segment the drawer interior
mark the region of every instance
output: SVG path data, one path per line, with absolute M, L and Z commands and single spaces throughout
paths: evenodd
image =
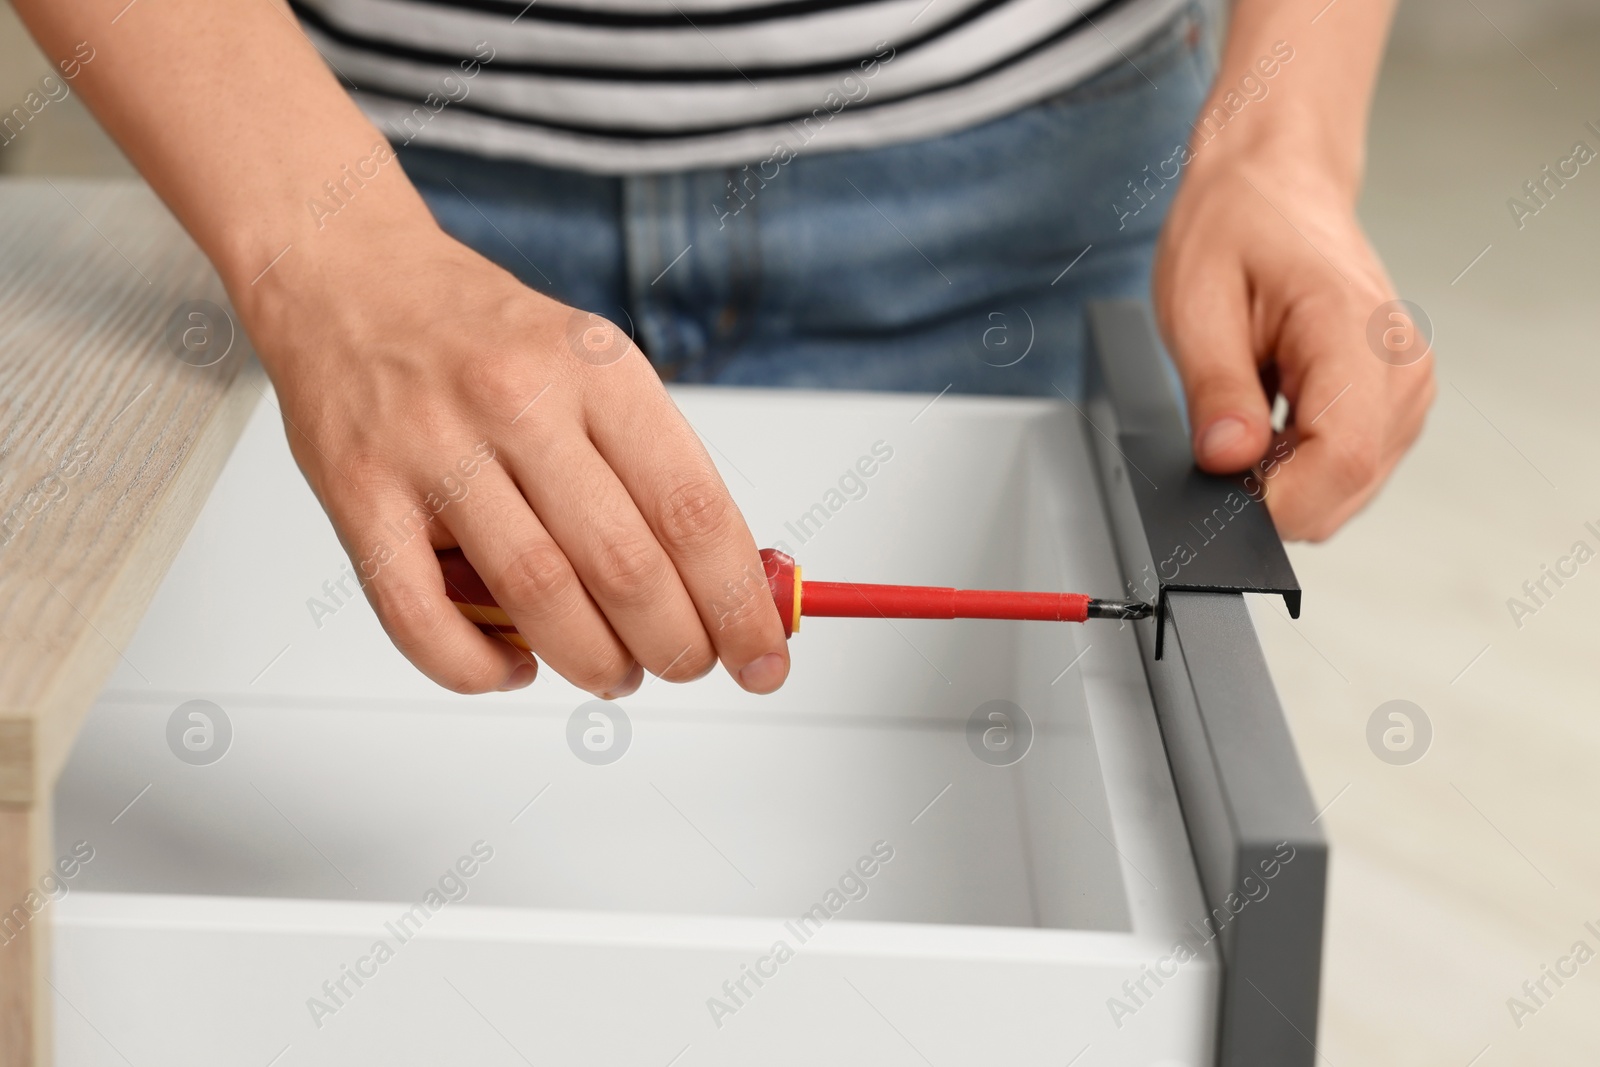
M 840 885 L 848 920 L 1103 931 L 1134 930 L 1138 897 L 1155 895 L 1159 863 L 1192 879 L 1163 765 L 1131 778 L 1115 768 L 1160 761 L 1159 748 L 1110 758 L 1098 722 L 1151 715 L 1130 632 L 1118 625 L 808 619 L 791 643 L 795 670 L 780 694 L 752 698 L 718 673 L 685 687 L 654 681 L 621 703 L 633 729 L 628 753 L 611 765 L 588 765 L 567 747 L 568 718 L 590 699 L 548 671 L 521 693 L 462 698 L 435 687 L 398 656 L 362 599 L 334 596 L 349 563 L 289 456 L 273 405 L 263 402 L 84 730 L 56 790 L 56 835 L 63 852 L 82 839 L 96 849 L 72 888 L 108 892 L 388 901 L 416 900 L 476 846 L 494 854 L 448 890 L 477 905 L 674 915 L 795 916 Z M 1122 592 L 1081 430 L 1072 412 L 1049 402 L 888 397 L 689 389 L 676 392 L 762 544 L 786 548 L 814 579 Z M 996 699 L 1022 707 L 1035 730 L 1028 756 L 1005 768 L 977 759 L 968 743 L 968 718 Z M 198 699 L 223 708 L 233 733 L 222 759 L 196 766 L 175 756 L 166 731 L 175 708 Z M 894 853 L 867 879 L 849 873 L 876 846 Z M 807 448 L 790 444 L 796 418 L 807 424 Z

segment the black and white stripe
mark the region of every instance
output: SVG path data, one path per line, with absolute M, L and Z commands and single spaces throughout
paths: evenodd
M 745 0 L 566 0 L 561 4 L 508 0 L 291 0 L 309 36 L 390 138 L 607 173 L 739 164 L 770 156 L 776 143 L 811 142 L 824 149 L 864 147 L 943 134 L 994 118 L 1070 86 L 1124 55 L 1171 18 L 1188 0 L 786 0 L 758 5 Z

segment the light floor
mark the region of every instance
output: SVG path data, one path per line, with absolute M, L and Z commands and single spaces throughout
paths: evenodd
M 1443 385 L 1426 433 L 1383 495 L 1330 544 L 1291 549 L 1307 595 L 1304 617 L 1293 625 L 1266 600 L 1255 604 L 1257 622 L 1334 848 L 1319 1064 L 1468 1067 L 1592 1065 L 1600 1061 L 1600 959 L 1589 963 L 1516 1024 L 1506 1003 L 1581 940 L 1600 952 L 1600 879 L 1600 559 L 1593 560 L 1518 628 L 1505 603 L 1581 539 L 1600 552 L 1600 497 L 1597 336 L 1600 332 L 1600 161 L 1589 166 L 1518 232 L 1505 200 L 1580 139 L 1600 151 L 1600 76 L 1600 36 L 1492 47 L 1470 61 L 1400 54 L 1389 59 L 1374 117 L 1369 186 L 1361 210 L 1402 294 L 1422 305 L 1434 321 Z M 0 151 L 5 170 L 57 174 L 130 173 L 73 99 L 43 128 Z M 1430 751 L 1410 767 L 1385 765 L 1366 747 L 1366 722 L 1377 705 L 1399 697 L 1420 705 L 1435 728 Z

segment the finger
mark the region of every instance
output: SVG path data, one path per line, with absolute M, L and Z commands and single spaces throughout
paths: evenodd
M 643 672 L 586 591 L 573 567 L 503 469 L 489 464 L 480 475 L 470 501 L 464 501 L 447 516 L 451 530 L 470 564 L 536 656 L 573 684 L 605 699 L 617 699 L 637 690 Z M 452 595 L 464 598 L 458 589 Z
M 1252 339 L 1249 295 L 1242 275 L 1236 270 L 1189 271 L 1184 292 L 1175 295 L 1164 323 L 1170 348 L 1185 389 L 1196 460 L 1201 468 L 1218 474 L 1244 470 L 1261 458 L 1272 438 L 1269 398 L 1264 389 Z
M 606 404 L 592 417 L 589 435 L 627 489 L 674 565 L 723 664 L 745 690 L 767 694 L 781 686 L 790 669 L 787 644 L 753 536 L 699 438 L 653 376 L 648 386 L 658 395 L 657 403 Z
M 1324 320 L 1285 338 L 1279 359 L 1298 368 L 1289 385 L 1295 418 L 1284 443 L 1276 446 L 1267 461 L 1277 460 L 1277 470 L 1261 465 L 1268 489 L 1267 503 L 1282 536 L 1291 539 L 1323 540 L 1364 506 L 1397 461 L 1410 437 L 1402 432 L 1400 440 L 1391 440 L 1391 424 L 1407 405 L 1407 398 L 1388 380 L 1390 368 L 1366 352 L 1338 344 L 1336 339 L 1349 334 Z
M 714 648 L 671 560 L 620 481 L 586 437 L 544 435 L 529 430 L 517 447 L 503 448 L 500 457 L 533 510 L 572 565 L 587 592 L 635 660 L 653 674 L 673 680 L 688 680 L 702 675 L 715 664 Z
M 446 688 L 463 694 L 522 688 L 533 681 L 538 667 L 534 657 L 486 636 L 461 615 L 450 600 L 429 537 L 420 533 L 401 542 L 391 533 L 393 529 L 422 529 L 432 516 L 424 506 L 397 494 L 386 494 L 377 500 L 336 504 L 329 510 L 362 580 L 364 591 L 383 627 L 399 651 L 431 679 Z

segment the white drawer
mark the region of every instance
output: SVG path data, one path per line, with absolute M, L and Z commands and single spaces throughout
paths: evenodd
M 620 761 L 591 766 L 567 746 L 568 716 L 589 698 L 548 673 L 522 693 L 463 698 L 433 687 L 395 652 L 362 599 L 335 604 L 323 587 L 348 570 L 344 554 L 288 455 L 275 409 L 263 403 L 80 737 L 56 791 L 57 846 L 89 841 L 94 851 L 56 907 L 57 1043 L 62 1064 L 628 1063 L 648 1065 L 964 1063 L 1197 1067 L 1214 1059 L 1221 969 L 1135 635 L 1131 626 L 809 619 L 793 640 L 794 674 L 779 695 L 751 698 L 719 674 L 683 687 L 653 681 L 624 702 L 632 743 Z M 1071 409 L 1041 401 L 901 397 L 680 389 L 675 397 L 704 437 L 761 544 L 784 544 L 814 578 L 1072 590 L 1117 597 L 1124 592 L 1087 441 Z M 997 698 L 1023 707 L 1036 728 L 1027 757 L 1006 768 L 980 761 L 967 744 L 968 717 Z M 204 766 L 182 761 L 168 745 L 168 718 L 189 700 L 214 701 L 232 726 L 225 756 Z M 840 482 L 878 444 L 874 474 Z

